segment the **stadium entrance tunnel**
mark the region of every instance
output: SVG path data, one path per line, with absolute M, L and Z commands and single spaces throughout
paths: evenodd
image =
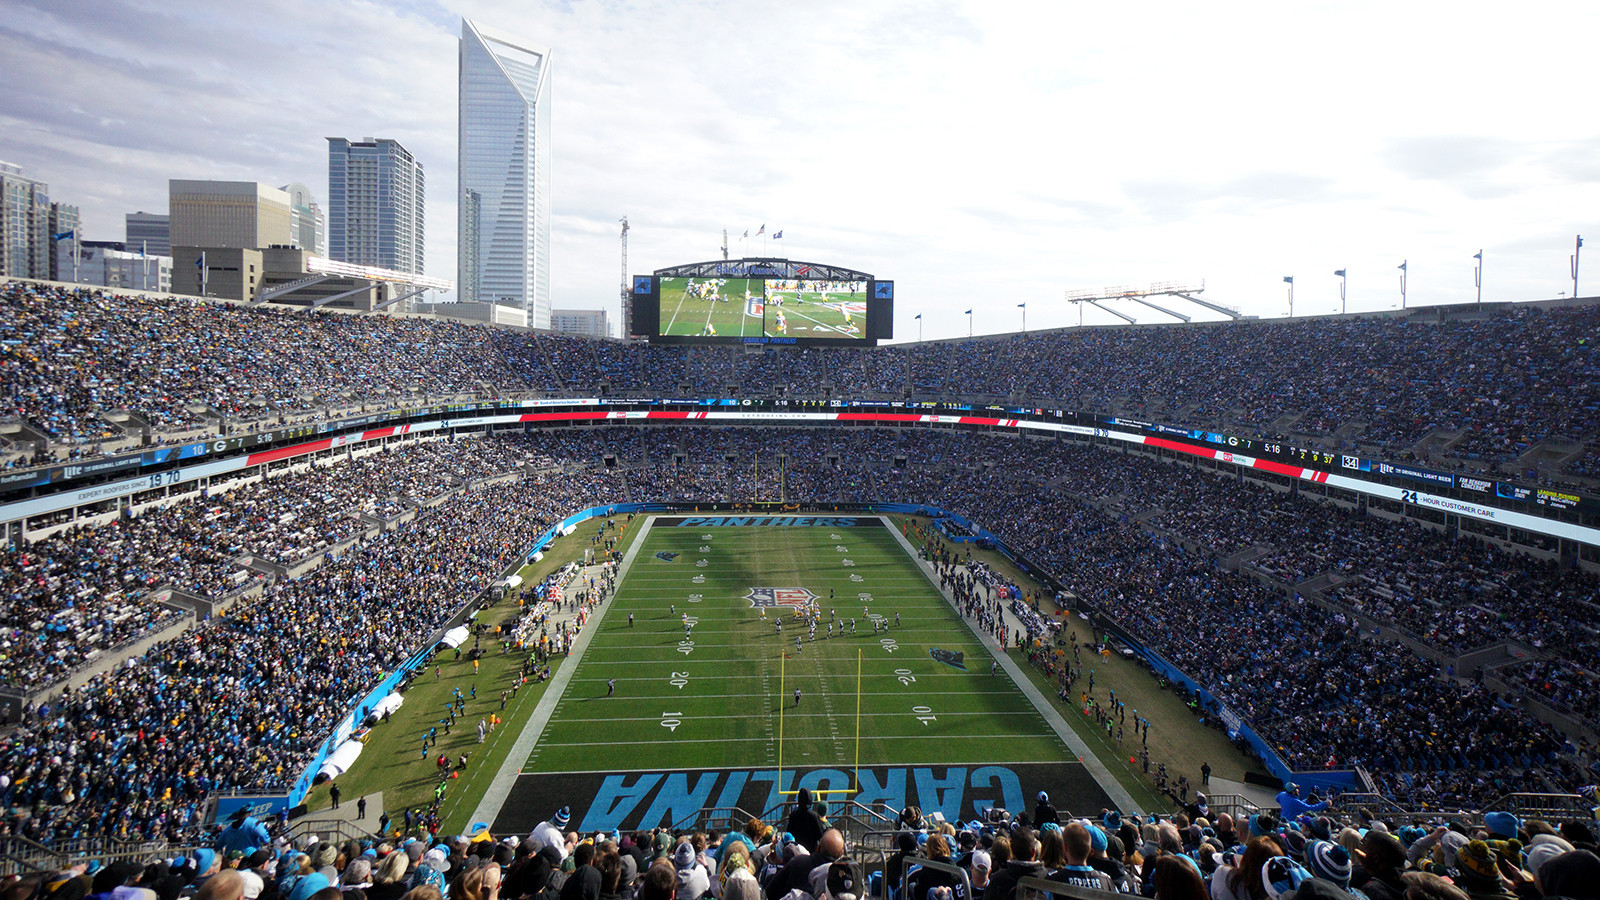
M 786 770 L 781 773 L 774 769 L 644 770 L 614 773 L 523 773 L 518 777 L 492 827 L 495 833 L 526 834 L 563 806 L 572 808 L 571 827 L 581 833 L 671 827 L 694 821 L 701 809 L 737 807 L 770 821 L 782 815 L 795 789 L 847 791 L 830 796 L 869 806 L 880 804 L 894 810 L 917 805 L 925 815 L 938 811 L 949 821 L 981 820 L 988 809 L 998 807 L 1017 813 L 1031 810 L 1036 794 L 1044 790 L 1061 810 L 1096 811 L 1114 805 L 1081 762 L 957 766 L 882 766 Z

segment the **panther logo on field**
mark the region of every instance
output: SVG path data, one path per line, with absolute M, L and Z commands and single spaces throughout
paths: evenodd
M 749 600 L 752 608 L 775 608 L 779 606 L 800 607 L 816 599 L 817 595 L 805 588 L 795 587 L 753 587 L 745 594 L 745 599 Z
M 677 552 L 659 551 L 655 554 L 655 558 L 668 562 L 672 562 L 681 554 Z

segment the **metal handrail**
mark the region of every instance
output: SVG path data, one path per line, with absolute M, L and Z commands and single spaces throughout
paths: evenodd
M 1067 884 L 1049 879 L 1028 876 L 1018 880 L 1017 900 L 1048 900 L 1052 897 L 1057 898 L 1070 898 L 1070 900 L 1108 900 L 1121 896 L 1117 893 Z
M 902 857 L 900 883 L 904 893 L 910 868 L 914 866 L 921 868 L 944 872 L 958 876 L 961 884 L 961 893 L 957 895 L 956 900 L 972 900 L 973 896 L 970 878 L 965 870 L 951 863 L 920 857 L 908 857 Z

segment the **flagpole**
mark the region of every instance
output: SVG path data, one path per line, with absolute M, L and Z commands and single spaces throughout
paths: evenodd
M 77 285 L 79 278 L 79 271 L 78 269 L 81 246 L 79 239 L 78 232 L 81 231 L 81 224 L 74 227 L 73 236 L 73 283 Z

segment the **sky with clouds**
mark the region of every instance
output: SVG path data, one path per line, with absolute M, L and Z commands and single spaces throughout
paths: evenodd
M 1077 324 L 1064 290 L 1203 279 L 1207 298 L 1265 317 L 1287 313 L 1285 276 L 1295 276 L 1297 315 L 1336 311 L 1339 268 L 1348 269 L 1352 311 L 1399 305 L 1398 263 L 1408 260 L 1412 303 L 1472 300 L 1474 252 L 1485 250 L 1485 300 L 1545 299 L 1569 291 L 1574 234 L 1600 234 L 1600 131 L 1590 50 L 1600 19 L 1595 3 L 1083 3 L 647 0 L 633 2 L 252 0 L 8 0 L 0 25 L 0 157 L 50 183 L 53 198 L 82 206 L 87 239 L 121 240 L 126 211 L 164 211 L 169 177 L 306 182 L 326 202 L 326 136 L 395 138 L 427 168 L 427 269 L 454 279 L 457 43 L 462 15 L 553 50 L 552 293 L 556 308 L 617 307 L 619 217 L 629 216 L 632 272 L 718 257 L 722 233 L 783 230 L 774 254 L 859 268 L 898 282 L 897 335 L 914 339 L 918 312 L 928 338 L 965 334 L 969 307 L 979 332 L 1016 330 L 1026 301 L 1029 328 Z M 1143 323 L 1167 318 L 1143 307 L 1121 307 Z M 1114 321 L 1090 308 L 1089 324 Z

